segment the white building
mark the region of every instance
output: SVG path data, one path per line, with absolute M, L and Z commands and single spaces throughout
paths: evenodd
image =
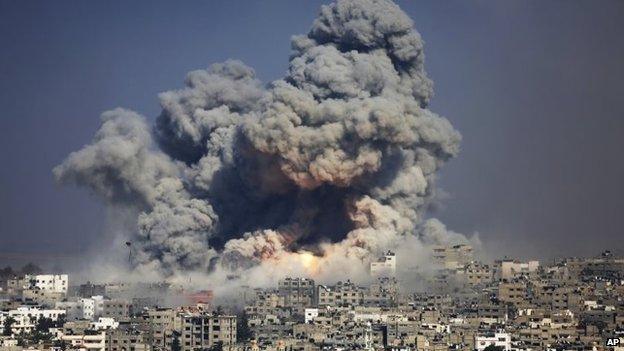
M 101 317 L 96 321 L 91 323 L 91 329 L 96 330 L 102 330 L 115 329 L 119 326 L 119 322 L 115 321 L 115 318 Z
M 387 317 L 389 317 L 385 314 L 377 313 L 368 313 L 351 312 L 349 315 L 353 321 L 362 323 L 363 322 L 380 322 L 384 323 L 387 321 Z
M 92 296 L 89 298 L 84 298 L 80 299 L 80 304 L 82 308 L 82 314 L 83 312 L 82 319 L 93 320 L 101 316 L 104 306 L 104 296 Z
M 510 334 L 503 332 L 499 331 L 494 333 L 475 335 L 475 347 L 477 351 L 482 351 L 486 348 L 491 345 L 502 347 L 504 351 L 511 351 L 511 338 Z
M 507 260 L 508 261 L 500 261 L 500 278 L 504 280 L 508 280 L 521 275 L 525 275 L 529 274 L 538 270 L 539 266 L 539 261 L 532 260 L 534 261 L 523 262 Z
M 15 319 L 12 325 L 12 334 L 29 333 L 34 330 L 37 322 L 40 318 L 48 318 L 56 322 L 60 316 L 65 314 L 65 310 L 55 309 L 40 309 L 33 307 L 19 307 L 19 308 L 5 312 L 0 312 L 0 325 L 4 325 L 5 320 L 9 318 Z
M 41 290 L 52 292 L 56 292 L 66 294 L 68 290 L 68 274 L 55 275 L 47 274 L 43 274 L 41 275 L 26 275 L 24 279 L 27 286 L 23 287 L 26 289 L 30 289 L 37 288 Z
M 95 295 L 97 296 L 91 296 L 91 300 L 92 299 L 94 303 L 93 304 L 94 309 L 93 312 L 94 317 L 92 318 L 96 318 L 100 317 L 103 312 L 104 308 L 104 297 L 100 295 Z
M 385 276 L 387 277 L 396 275 L 396 256 L 394 252 L 388 251 L 385 255 L 381 257 L 376 261 L 370 263 L 370 272 L 373 277 L 380 277 Z
M 18 340 L 14 338 L 6 337 L 0 337 L 0 349 L 5 350 L 3 349 L 10 350 L 15 349 L 17 348 Z
M 59 337 L 60 340 L 64 341 L 68 344 L 70 344 L 72 349 L 77 349 L 91 351 L 105 351 L 106 349 L 105 340 L 106 342 L 106 332 L 102 330 L 102 332 L 95 334 L 96 333 L 87 335 L 85 334 L 67 335 L 61 334 Z
M 79 319 L 94 320 L 101 316 L 104 309 L 104 297 L 98 295 L 96 296 L 92 296 L 88 298 L 84 298 L 77 300 L 56 302 L 55 307 L 59 309 L 65 309 L 67 320 L 75 320 Z
M 319 312 L 318 308 L 305 308 L 304 314 L 305 318 L 305 323 L 309 323 L 313 321 L 315 319 L 314 318 L 318 317 L 319 313 Z

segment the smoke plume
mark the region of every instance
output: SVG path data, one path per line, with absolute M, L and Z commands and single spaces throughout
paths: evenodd
M 130 238 L 136 248 L 135 268 L 171 276 L 186 272 L 203 272 L 220 276 L 235 274 L 250 281 L 275 274 L 298 273 L 324 277 L 365 273 L 365 264 L 385 250 L 408 246 L 421 253 L 430 245 L 467 240 L 461 235 L 449 232 L 438 220 L 424 218 L 435 193 L 435 172 L 459 151 L 460 135 L 446 119 L 427 109 L 434 86 L 424 70 L 423 42 L 409 17 L 389 0 L 340 0 L 323 8 L 307 34 L 292 38 L 292 51 L 286 76 L 265 86 L 255 76 L 254 70 L 235 59 L 188 73 L 184 88 L 159 94 L 162 111 L 151 127 L 140 114 L 120 108 L 103 113 L 101 126 L 92 143 L 69 155 L 53 172 L 59 181 L 88 187 L 110 205 L 127 207 L 138 213 Z

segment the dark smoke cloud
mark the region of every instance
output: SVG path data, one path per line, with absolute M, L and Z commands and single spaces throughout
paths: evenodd
M 272 274 L 280 269 L 322 274 L 342 271 L 352 275 L 383 250 L 407 246 L 417 251 L 434 244 L 467 240 L 461 235 L 447 231 L 438 220 L 422 218 L 433 197 L 436 171 L 459 151 L 460 135 L 447 120 L 426 109 L 433 92 L 432 83 L 424 71 L 423 43 L 411 20 L 395 4 L 385 0 L 341 0 L 324 7 L 307 35 L 293 37 L 289 69 L 285 77 L 265 87 L 255 77 L 254 71 L 239 61 L 229 61 L 189 73 L 185 88 L 160 94 L 162 112 L 151 129 L 137 113 L 120 109 L 107 112 L 93 143 L 72 154 L 53 171 L 59 181 L 87 186 L 114 206 L 131 206 L 140 213 L 133 231 L 138 250 L 135 261 L 139 269 L 155 270 L 170 276 L 182 271 L 256 273 Z

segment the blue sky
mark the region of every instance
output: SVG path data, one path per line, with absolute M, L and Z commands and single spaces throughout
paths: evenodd
M 606 248 L 622 250 L 624 194 L 622 154 L 624 147 L 624 39 L 624 1 L 399 1 L 398 4 L 413 18 L 426 43 L 426 67 L 437 89 L 430 109 L 449 118 L 464 137 L 461 155 L 444 167 L 439 184 L 448 195 L 435 215 L 453 230 L 469 234 L 478 232 L 492 255 L 534 256 L 548 258 L 556 255 L 595 254 Z M 8 257 L 35 257 L 40 253 L 77 257 L 106 241 L 105 212 L 102 205 L 85 190 L 57 186 L 50 170 L 72 151 L 89 142 L 99 123 L 100 112 L 119 106 L 131 108 L 153 119 L 159 112 L 157 93 L 182 86 L 186 72 L 234 57 L 255 68 L 264 83 L 279 78 L 287 68 L 291 35 L 306 32 L 323 1 L 66 1 L 0 1 L 0 244 L 0 263 Z

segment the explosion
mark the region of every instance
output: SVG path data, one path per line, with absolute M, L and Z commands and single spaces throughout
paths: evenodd
M 319 273 L 320 266 L 319 265 L 319 259 L 310 252 L 303 251 L 303 252 L 298 253 L 298 258 L 299 258 L 304 269 L 308 276 L 316 277 Z
M 194 272 L 231 272 L 241 276 L 298 273 L 322 277 L 354 274 L 384 250 L 400 247 L 425 248 L 436 243 L 467 240 L 462 236 L 447 231 L 437 219 L 423 219 L 435 194 L 435 172 L 459 151 L 460 134 L 444 119 L 427 108 L 434 86 L 424 71 L 423 43 L 410 18 L 396 4 L 386 0 L 340 0 L 323 8 L 307 35 L 294 36 L 288 70 L 284 78 L 263 86 L 250 67 L 233 60 L 188 73 L 185 88 L 160 94 L 162 110 L 153 127 L 136 112 L 118 108 L 102 114 L 102 125 L 91 144 L 69 155 L 53 172 L 60 182 L 86 186 L 105 200 L 108 205 L 136 214 L 136 223 L 128 233 L 136 247 L 135 269 L 156 271 L 165 276 Z

